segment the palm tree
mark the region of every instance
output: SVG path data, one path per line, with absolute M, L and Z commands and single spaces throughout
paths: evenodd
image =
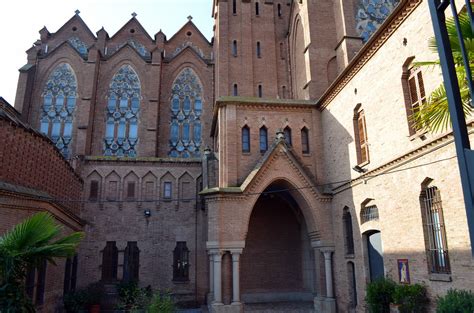
M 25 293 L 25 281 L 28 269 L 36 267 L 46 261 L 55 264 L 55 258 L 63 258 L 73 256 L 75 252 L 76 248 L 83 236 L 83 233 L 77 232 L 59 239 L 62 228 L 56 224 L 54 218 L 48 213 L 43 212 L 34 215 L 17 225 L 7 233 L 0 237 L 0 312 L 4 313 L 23 312 L 34 312 L 34 308 Z
M 414 127 L 418 130 L 426 130 L 432 132 L 439 132 L 447 130 L 451 125 L 450 116 L 445 88 L 442 84 L 433 91 L 424 105 L 422 105 L 419 111 L 413 114 Z M 472 110 L 470 104 L 472 95 L 470 94 L 468 84 L 466 78 L 466 73 L 463 61 L 461 49 L 455 24 L 454 18 L 448 18 L 446 24 L 449 38 L 452 50 L 461 94 L 463 109 L 467 117 L 472 114 Z M 460 27 L 468 55 L 471 70 L 474 70 L 474 34 L 471 27 L 468 15 L 466 12 L 459 14 Z M 440 66 L 440 60 L 435 61 L 419 62 L 414 63 L 415 66 Z M 437 53 L 437 44 L 436 40 L 433 36 L 429 41 L 429 47 L 433 52 Z

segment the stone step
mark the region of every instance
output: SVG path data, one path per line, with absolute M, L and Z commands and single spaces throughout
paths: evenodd
M 314 313 L 314 306 L 313 302 L 274 302 L 270 303 L 246 303 L 244 307 L 244 312 L 261 313 Z

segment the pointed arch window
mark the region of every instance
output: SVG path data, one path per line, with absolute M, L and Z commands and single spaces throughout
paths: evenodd
M 170 138 L 169 140 L 170 146 L 169 156 L 175 158 L 199 158 L 202 141 L 202 129 L 201 118 L 203 111 L 203 105 L 202 86 L 195 72 L 190 68 L 185 68 L 179 74 L 173 84 L 172 90 L 171 103 Z
M 260 152 L 263 153 L 267 151 L 268 149 L 268 131 L 266 127 L 264 126 L 263 125 L 260 129 L 259 133 L 260 141 Z
M 137 152 L 136 148 L 138 141 L 138 123 L 140 107 L 141 93 L 141 88 L 140 81 L 137 74 L 130 65 L 123 65 L 113 77 L 109 87 L 106 114 L 106 128 L 104 142 L 104 155 L 108 156 L 129 157 L 137 157 Z
M 354 248 L 353 233 L 352 218 L 348 208 L 347 207 L 344 209 L 343 218 L 344 235 L 345 239 L 345 250 L 346 254 L 351 255 L 355 254 L 354 253 Z
M 292 145 L 292 139 L 291 128 L 288 126 L 287 125 L 284 129 L 284 133 L 285 141 L 289 147 L 290 146 Z
M 238 96 L 238 86 L 239 85 L 235 84 L 233 86 L 233 96 Z
M 250 129 L 247 125 L 242 128 L 242 152 L 245 153 L 249 153 L 250 151 Z
M 262 85 L 258 85 L 258 97 L 262 98 L 263 96 L 263 89 Z
M 61 152 L 65 158 L 71 158 L 71 148 L 74 113 L 76 105 L 77 91 L 77 80 L 73 70 L 69 64 L 65 63 L 60 63 L 50 75 L 47 81 L 42 94 L 43 102 L 40 120 L 40 131 L 49 137 Z

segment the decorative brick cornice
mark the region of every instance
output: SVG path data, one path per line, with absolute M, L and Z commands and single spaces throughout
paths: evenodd
M 317 105 L 321 111 L 328 106 L 331 102 L 339 93 L 366 64 L 384 44 L 398 28 L 403 22 L 418 6 L 423 0 L 402 0 L 393 12 L 373 35 L 369 41 L 365 44 L 359 52 L 344 70 L 336 79 L 317 102 Z

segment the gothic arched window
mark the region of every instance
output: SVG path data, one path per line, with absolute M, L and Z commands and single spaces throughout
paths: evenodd
M 61 152 L 65 158 L 70 158 L 70 146 L 72 139 L 73 121 L 77 95 L 77 81 L 74 73 L 70 65 L 66 63 L 63 63 L 58 65 L 50 75 L 47 81 L 42 94 L 43 100 L 42 110 L 40 120 L 40 131 L 49 137 Z
M 247 125 L 242 128 L 241 140 L 242 142 L 242 152 L 246 153 L 250 152 L 250 129 Z
M 106 131 L 104 141 L 105 145 L 104 150 L 104 155 L 108 156 L 129 157 L 137 157 L 136 147 L 138 140 L 138 116 L 140 107 L 141 93 L 140 82 L 138 76 L 130 65 L 123 65 L 113 77 L 109 87 L 106 120 Z
M 196 158 L 200 157 L 201 137 L 202 131 L 201 118 L 203 109 L 202 86 L 197 76 L 191 68 L 184 68 L 174 82 L 172 87 L 171 106 L 170 137 L 170 147 L 169 156 L 175 158 L 188 158 L 192 157 Z
M 345 240 L 345 250 L 346 254 L 353 255 L 354 253 L 354 247 L 353 230 L 351 213 L 350 213 L 348 208 L 347 207 L 344 209 L 343 218 L 343 229 Z
M 391 13 L 400 2 L 400 0 L 359 0 L 357 5 L 356 12 L 356 30 L 362 38 L 365 43 L 371 36 L 380 26 Z
M 291 128 L 288 126 L 286 126 L 283 131 L 284 131 L 285 141 L 287 144 L 287 145 L 291 146 L 292 144 L 292 135 Z

